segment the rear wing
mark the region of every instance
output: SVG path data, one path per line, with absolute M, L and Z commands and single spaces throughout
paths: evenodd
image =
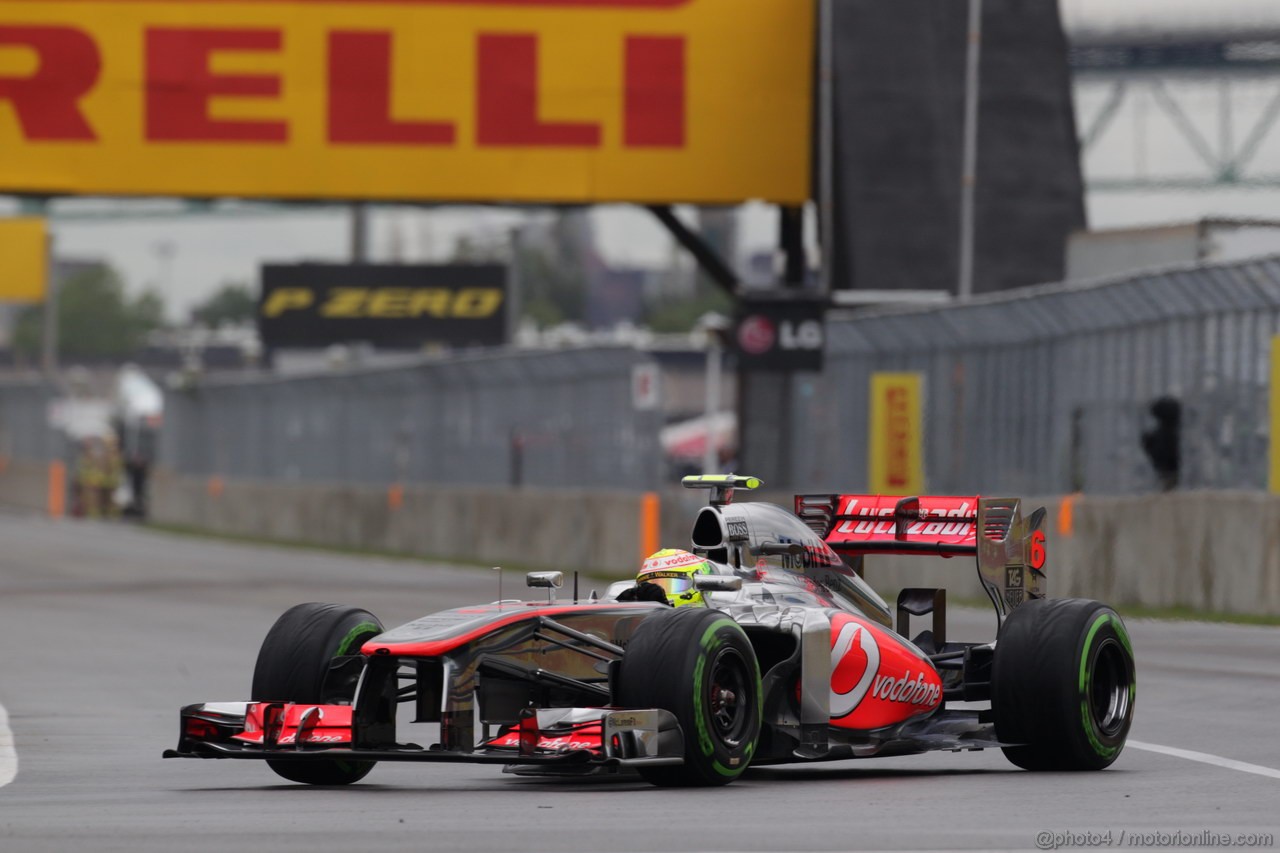
M 844 494 L 836 495 L 796 495 L 794 512 L 836 552 L 851 556 L 875 554 L 958 556 L 975 556 L 979 578 L 1001 617 L 1026 600 L 1046 597 L 1044 517 L 1043 507 L 1024 519 L 1020 499 L 973 496 L 918 496 L 906 497 Z

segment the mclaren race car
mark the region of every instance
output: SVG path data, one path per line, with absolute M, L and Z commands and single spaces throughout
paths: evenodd
M 733 502 L 734 490 L 759 486 L 757 478 L 718 475 L 686 478 L 685 485 L 712 491 L 693 523 L 691 550 L 715 569 L 694 578 L 702 606 L 671 607 L 666 601 L 628 601 L 632 580 L 615 584 L 603 595 L 556 600 L 561 572 L 531 573 L 528 584 L 548 591 L 545 601 L 502 601 L 434 613 L 388 631 L 364 609 L 330 604 L 301 604 L 284 613 L 267 634 L 256 662 L 251 701 L 196 704 L 181 709 L 179 744 L 164 757 L 263 761 L 286 780 L 322 785 L 355 783 L 381 761 L 494 763 L 518 773 L 587 774 L 630 768 L 657 785 L 720 785 L 736 779 L 748 766 L 996 748 L 1027 770 L 1099 770 L 1113 763 L 1124 745 L 1134 711 L 1135 665 L 1127 629 L 1114 611 L 1096 601 L 1046 598 L 1043 508 L 1024 517 L 1019 500 L 981 497 L 888 497 L 851 494 L 799 495 L 792 511 L 764 502 Z M 892 610 L 859 574 L 863 555 L 908 554 L 972 558 L 997 619 L 997 641 L 965 644 L 947 638 L 944 589 L 904 588 Z M 425 746 L 410 742 L 415 723 L 434 735 L 438 741 Z M 925 618 L 930 626 L 911 635 L 911 623 Z

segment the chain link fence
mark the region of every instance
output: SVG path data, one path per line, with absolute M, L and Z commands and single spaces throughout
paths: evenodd
M 216 380 L 167 394 L 160 462 L 177 473 L 267 480 L 357 483 L 419 482 L 448 484 L 655 489 L 663 466 L 658 438 L 663 414 L 657 409 L 636 409 L 632 372 L 651 357 L 630 348 L 595 348 L 569 351 L 486 354 L 423 361 L 410 366 L 297 377 Z
M 1158 489 L 1161 484 L 1142 444 L 1142 434 L 1156 426 L 1149 407 L 1158 397 L 1172 397 L 1181 404 L 1180 488 L 1266 489 L 1267 477 L 1271 337 L 1280 331 L 1280 257 L 1247 262 L 1160 271 L 1106 280 L 1067 283 L 981 297 L 966 305 L 884 312 L 829 322 L 825 372 L 792 376 L 757 375 L 744 382 L 744 458 L 754 474 L 773 475 L 771 484 L 812 490 L 859 489 L 867 486 L 868 388 L 873 371 L 909 371 L 923 374 L 925 387 L 925 476 L 930 492 L 1044 494 L 1071 492 L 1130 493 Z
M 0 457 L 35 462 L 46 462 L 61 456 L 64 450 L 62 437 L 48 426 L 50 407 L 56 395 L 51 385 L 39 380 L 0 379 Z
M 1149 408 L 1163 396 L 1181 404 L 1179 487 L 1263 490 L 1267 481 L 1271 337 L 1280 331 L 1280 257 L 1043 287 L 983 296 L 963 306 L 888 311 L 828 322 L 827 369 L 821 374 L 743 376 L 741 465 L 778 489 L 835 490 L 867 487 L 868 387 L 874 371 L 918 371 L 925 383 L 925 471 L 928 490 L 940 493 L 1136 493 L 1161 487 L 1141 437 L 1156 425 Z M 662 485 L 661 410 L 637 409 L 632 374 L 652 357 L 627 347 L 548 352 L 508 352 L 426 360 L 409 366 L 295 377 L 219 379 L 168 394 L 160 461 L 180 474 L 287 481 L 456 484 L 651 489 Z M 60 451 L 46 421 L 52 391 L 40 382 L 0 381 L 0 456 L 44 462 Z

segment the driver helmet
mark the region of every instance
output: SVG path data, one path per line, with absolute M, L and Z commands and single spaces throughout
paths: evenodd
M 644 562 L 636 579 L 637 584 L 652 583 L 662 588 L 669 603 L 675 607 L 694 605 L 701 606 L 705 605 L 702 592 L 695 588 L 694 576 L 700 574 L 714 574 L 715 570 L 709 561 L 692 553 L 677 549 L 663 549 L 649 556 Z

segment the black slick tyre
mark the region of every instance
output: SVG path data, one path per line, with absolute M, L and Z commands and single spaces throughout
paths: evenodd
M 736 780 L 749 765 L 756 748 L 762 717 L 761 678 L 755 652 L 742 628 L 722 612 L 696 606 L 656 612 L 640 623 L 626 648 L 615 683 L 615 703 L 623 707 L 658 708 L 672 712 L 684 733 L 684 765 L 641 768 L 640 775 L 650 783 L 663 786 L 717 786 Z
M 1110 608 L 1096 601 L 1079 599 L 1032 600 L 1013 609 L 1003 624 L 995 649 L 992 676 L 992 708 L 997 736 L 1001 742 L 1020 744 L 1002 749 L 1013 764 L 1028 770 L 1049 771 L 1101 770 L 1114 762 L 1123 748 L 1132 721 L 1136 691 L 1136 671 L 1130 639 L 1121 618 Z
M 293 607 L 280 616 L 263 641 L 255 667 L 251 694 L 255 701 L 275 701 L 324 704 L 348 704 L 354 696 L 354 679 L 328 677 L 330 664 L 336 657 L 358 654 L 364 642 L 383 632 L 383 626 L 370 612 L 359 608 L 335 604 L 305 603 Z M 342 760 L 324 761 L 296 761 L 273 759 L 266 761 L 273 771 L 291 781 L 316 785 L 350 784 L 361 779 L 371 771 L 375 763 Z

